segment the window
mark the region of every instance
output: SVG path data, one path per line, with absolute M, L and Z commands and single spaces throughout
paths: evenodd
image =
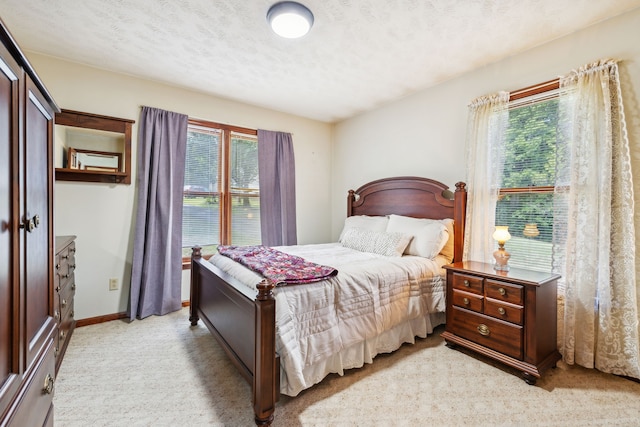
M 188 128 L 183 196 L 183 258 L 189 257 L 193 246 L 201 246 L 204 255 L 213 254 L 219 244 L 234 244 L 241 245 L 260 244 L 261 237 L 260 224 L 260 198 L 258 180 L 258 157 L 257 134 L 255 130 L 241 128 L 196 120 L 190 120 Z
M 514 267 L 523 267 L 543 271 L 552 271 L 552 246 L 554 218 L 563 215 L 563 211 L 554 201 L 557 150 L 560 144 L 559 119 L 558 80 L 510 94 L 509 118 L 503 154 L 502 186 L 496 208 L 496 225 L 507 225 L 512 236 L 506 246 L 511 255 L 509 264 Z

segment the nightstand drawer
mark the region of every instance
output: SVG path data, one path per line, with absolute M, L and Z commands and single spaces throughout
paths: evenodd
M 508 302 L 514 304 L 523 304 L 523 286 L 487 279 L 485 281 L 485 295 L 486 297 Z
M 466 308 L 478 312 L 483 312 L 483 304 L 484 298 L 480 295 L 475 294 L 462 291 L 455 289 L 453 291 L 453 305 Z
M 507 303 L 489 298 L 486 298 L 484 305 L 484 313 L 490 316 L 506 321 L 522 325 L 523 323 L 523 313 L 524 311 L 522 306 Z
M 453 307 L 452 324 L 448 325 L 448 330 L 452 333 L 509 356 L 519 359 L 523 357 L 522 351 L 523 347 L 523 329 L 521 326 L 508 323 L 466 310 L 457 307 Z
M 479 277 L 464 274 L 454 273 L 453 276 L 453 288 L 461 290 L 468 292 L 479 294 L 483 294 L 483 279 Z

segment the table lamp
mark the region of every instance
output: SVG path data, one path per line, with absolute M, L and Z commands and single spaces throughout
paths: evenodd
M 493 254 L 495 260 L 494 269 L 498 271 L 509 271 L 508 261 L 511 255 L 504 249 L 504 244 L 512 237 L 508 231 L 508 226 L 495 226 L 496 229 L 492 236 L 494 240 L 498 241 L 499 247 Z

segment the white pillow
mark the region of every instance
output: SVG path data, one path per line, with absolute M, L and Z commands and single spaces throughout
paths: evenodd
M 449 263 L 453 261 L 454 253 L 454 220 L 449 218 L 450 219 L 443 219 L 439 221 L 446 225 L 448 235 L 448 239 L 446 243 L 442 249 L 441 248 L 440 254 L 447 258 Z
M 357 216 L 351 216 L 346 218 L 343 229 L 340 235 L 339 242 L 342 242 L 345 232 L 349 229 L 354 228 L 358 228 L 366 230 L 382 232 L 386 231 L 388 221 L 389 221 L 388 217 L 384 216 L 373 216 L 359 215 Z
M 392 257 L 400 257 L 411 240 L 411 236 L 403 233 L 394 233 L 374 231 L 356 228 L 349 228 L 344 234 L 342 241 L 343 246 L 363 252 L 367 252 Z
M 414 237 L 405 250 L 406 254 L 419 256 L 431 259 L 435 258 L 440 252 L 447 242 L 449 235 L 445 224 L 437 220 L 413 218 L 404 216 L 394 215 L 390 215 L 389 222 L 387 226 L 387 232 L 408 234 Z

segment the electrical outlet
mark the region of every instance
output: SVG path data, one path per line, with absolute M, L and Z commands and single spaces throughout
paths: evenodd
M 110 278 L 109 281 L 109 290 L 111 291 L 120 289 L 119 288 L 119 282 L 118 278 Z

